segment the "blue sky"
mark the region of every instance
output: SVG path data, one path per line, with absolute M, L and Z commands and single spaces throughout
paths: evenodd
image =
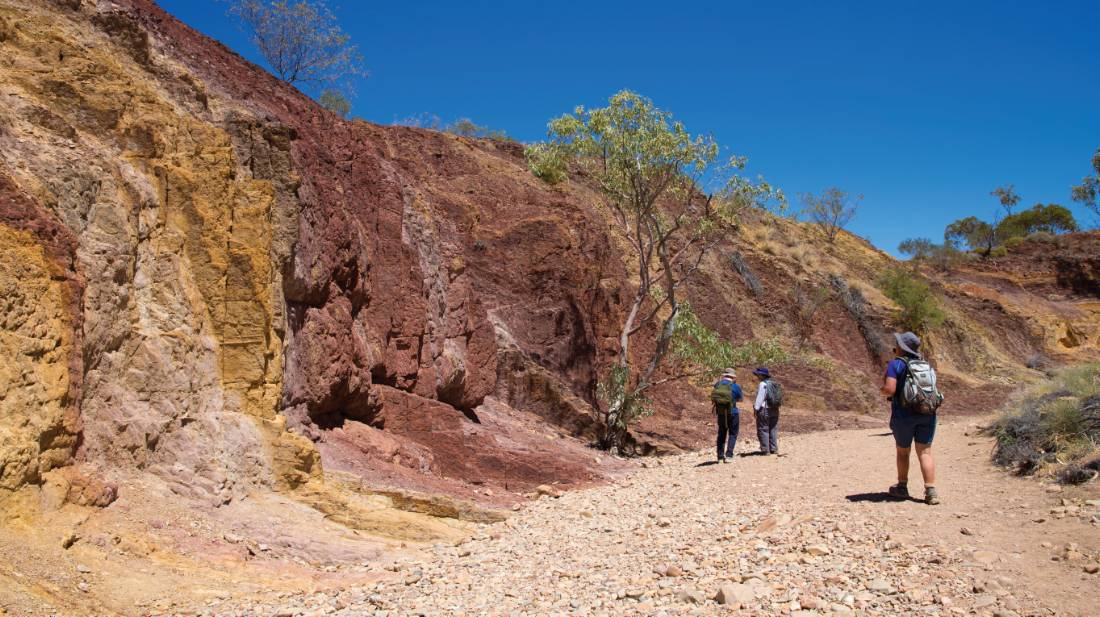
M 903 238 L 919 236 L 941 239 L 944 225 L 967 214 L 989 217 L 997 207 L 989 192 L 1001 184 L 1014 183 L 1025 207 L 1038 202 L 1070 205 L 1080 220 L 1100 222 L 1069 201 L 1069 187 L 1090 171 L 1089 161 L 1100 140 L 1100 2 L 807 3 L 785 2 L 577 2 L 571 1 L 355 2 L 329 3 L 363 55 L 370 77 L 358 83 L 352 114 L 381 124 L 427 112 L 448 121 L 465 116 L 527 142 L 544 136 L 546 121 L 579 105 L 598 106 L 620 88 L 637 90 L 677 116 L 692 132 L 711 133 L 729 152 L 750 156 L 750 173 L 761 174 L 793 196 L 834 186 L 866 196 L 851 229 L 892 253 Z M 263 60 L 217 0 L 161 0 L 161 5 L 187 23 L 261 65 Z

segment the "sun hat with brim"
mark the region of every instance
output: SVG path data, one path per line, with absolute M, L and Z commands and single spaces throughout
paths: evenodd
M 736 374 L 733 368 L 725 368 L 722 374 L 722 377 L 728 377 L 732 379 L 736 379 Z
M 920 339 L 913 332 L 906 332 L 902 333 L 896 333 L 894 334 L 898 347 L 902 350 L 912 355 L 916 356 L 920 355 L 918 351 L 921 343 Z
M 770 372 L 768 368 L 764 367 L 761 367 L 754 370 L 752 374 L 764 377 L 770 377 Z

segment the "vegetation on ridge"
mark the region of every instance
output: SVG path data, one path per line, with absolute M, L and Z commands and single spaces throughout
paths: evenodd
M 365 76 L 366 72 L 362 69 L 362 58 L 355 44 L 350 43 L 350 38 L 340 27 L 324 0 L 233 0 L 229 13 L 239 18 L 252 34 L 251 39 L 275 74 L 288 84 L 338 84 L 350 94 L 351 88 L 345 81 L 355 76 Z

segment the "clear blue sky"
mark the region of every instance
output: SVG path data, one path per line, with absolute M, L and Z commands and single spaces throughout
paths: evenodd
M 543 137 L 547 120 L 580 104 L 599 105 L 620 88 L 637 90 L 680 118 L 692 132 L 711 133 L 729 152 L 750 156 L 750 173 L 760 173 L 791 195 L 837 186 L 866 196 L 852 230 L 892 253 L 904 237 L 925 236 L 939 241 L 945 224 L 969 213 L 986 218 L 996 209 L 990 191 L 1001 184 L 1014 183 L 1025 207 L 1038 202 L 1069 205 L 1069 187 L 1090 171 L 1089 158 L 1100 145 L 1100 2 L 884 2 L 847 3 L 643 1 L 329 2 L 361 52 L 371 76 L 358 84 L 352 115 L 384 124 L 421 113 L 438 114 L 445 122 L 464 116 L 528 142 Z M 262 65 L 262 58 L 216 0 L 161 0 L 161 5 L 192 26 Z M 1079 219 L 1097 224 L 1082 208 L 1072 206 Z

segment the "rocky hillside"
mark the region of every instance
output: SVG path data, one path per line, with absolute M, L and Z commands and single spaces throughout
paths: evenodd
M 0 498 L 10 519 L 37 510 L 55 493 L 74 503 L 110 503 L 117 485 L 136 477 L 198 503 L 223 505 L 259 489 L 282 492 L 355 523 L 355 497 L 345 484 L 447 493 L 502 507 L 539 484 L 570 486 L 601 480 L 623 465 L 584 446 L 593 433 L 588 411 L 631 289 L 627 254 L 595 192 L 580 182 L 548 187 L 527 173 L 518 144 L 468 139 L 432 131 L 343 121 L 223 46 L 193 31 L 145 0 L 0 0 L 0 351 L 8 360 L 0 369 Z M 760 213 L 752 216 L 710 258 L 688 296 L 703 321 L 736 344 L 772 339 L 792 356 L 773 368 L 791 393 L 786 427 L 801 430 L 872 423 L 882 406 L 874 390 L 895 308 L 872 284 L 893 259 L 858 238 L 845 234 L 829 246 L 808 226 Z M 1099 236 L 1081 233 L 1051 244 L 1025 243 L 1004 258 L 967 264 L 948 274 L 929 272 L 944 300 L 949 319 L 929 340 L 950 394 L 945 413 L 986 412 L 1029 375 L 1029 357 L 1057 364 L 1097 355 L 1100 338 Z M 697 386 L 677 383 L 655 393 L 656 413 L 634 432 L 639 451 L 660 452 L 695 447 L 709 439 L 709 411 Z M 833 289 L 806 349 L 796 350 L 789 318 L 795 282 Z

